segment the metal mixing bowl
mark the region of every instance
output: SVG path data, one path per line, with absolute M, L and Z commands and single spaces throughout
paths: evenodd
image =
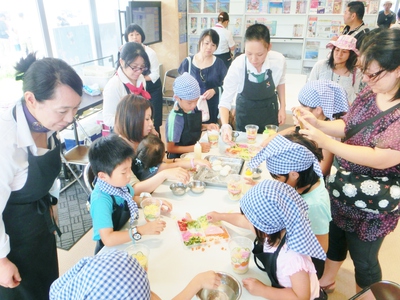
M 235 142 L 236 142 L 237 137 L 239 136 L 239 132 L 235 131 L 232 131 L 232 141 Z
M 234 277 L 227 273 L 221 272 L 217 272 L 217 274 L 221 275 L 221 283 L 216 290 L 201 289 L 196 295 L 199 300 L 212 300 L 217 299 L 236 300 L 240 299 L 242 292 L 242 288 L 239 282 Z
M 185 194 L 187 189 L 187 185 L 183 183 L 172 183 L 170 186 L 170 188 L 174 195 L 181 196 Z
M 205 182 L 197 180 L 193 180 L 195 181 L 191 181 L 188 185 L 192 192 L 195 193 L 199 194 L 204 192 L 206 186 Z

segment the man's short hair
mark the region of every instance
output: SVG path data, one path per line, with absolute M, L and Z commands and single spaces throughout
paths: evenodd
M 122 138 L 112 133 L 111 135 L 97 139 L 91 146 L 89 152 L 89 160 L 93 173 L 97 176 L 99 172 L 104 172 L 110 176 L 116 167 L 128 159 L 133 157 L 134 151 L 132 147 Z
M 352 13 L 356 13 L 357 18 L 361 21 L 363 20 L 363 17 L 365 13 L 365 7 L 364 2 L 360 1 L 352 1 L 348 3 L 347 7 L 348 7 L 350 12 Z

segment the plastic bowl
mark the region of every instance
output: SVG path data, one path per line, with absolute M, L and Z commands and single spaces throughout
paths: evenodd
M 191 181 L 188 185 L 192 192 L 198 194 L 203 193 L 205 189 L 206 185 L 205 182 L 196 180 L 192 181 Z
M 174 195 L 181 196 L 185 194 L 187 189 L 187 185 L 183 183 L 172 183 L 170 186 L 170 188 Z
M 202 300 L 217 299 L 221 299 L 236 300 L 240 299 L 242 293 L 242 289 L 240 284 L 234 277 L 227 273 L 221 272 L 215 272 L 221 276 L 221 283 L 217 289 L 213 290 L 205 289 L 201 289 L 196 295 L 198 299 Z

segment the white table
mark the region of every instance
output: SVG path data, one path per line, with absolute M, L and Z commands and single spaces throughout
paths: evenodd
M 150 249 L 148 275 L 152 291 L 163 299 L 171 299 L 186 286 L 193 277 L 200 272 L 210 270 L 227 272 L 232 275 L 241 283 L 242 279 L 249 277 L 254 277 L 269 285 L 270 281 L 266 273 L 259 270 L 255 264 L 253 254 L 250 259 L 249 270 L 245 275 L 234 274 L 230 262 L 230 256 L 228 248 L 228 243 L 224 241 L 218 244 L 203 247 L 197 250 L 192 250 L 184 246 L 180 236 L 180 232 L 176 221 L 184 217 L 186 212 L 190 213 L 194 219 L 211 211 L 224 212 L 239 212 L 239 202 L 229 200 L 226 188 L 207 186 L 203 194 L 193 194 L 190 190 L 183 196 L 174 196 L 168 186 L 172 183 L 167 181 L 157 188 L 152 197 L 165 198 L 173 204 L 173 210 L 169 215 L 163 213 L 162 218 L 168 224 L 160 236 L 143 236 L 139 243 L 147 245 Z M 224 222 L 231 237 L 240 235 L 250 237 L 253 241 L 255 237 L 251 231 L 236 227 Z M 251 295 L 242 286 L 242 299 L 262 299 Z M 132 244 L 128 243 L 110 248 L 104 247 L 102 252 L 112 249 L 124 249 Z M 203 157 L 210 155 L 220 155 L 217 148 L 208 153 L 204 153 Z M 246 142 L 245 133 L 241 134 L 236 142 Z M 145 223 L 142 211 L 140 211 L 139 225 Z M 269 178 L 264 163 L 262 177 Z M 262 135 L 258 135 L 257 142 L 262 141 Z M 246 161 L 243 171 L 247 165 Z

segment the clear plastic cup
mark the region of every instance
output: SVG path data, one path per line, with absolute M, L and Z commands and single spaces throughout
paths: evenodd
M 257 131 L 258 133 L 259 126 L 251 124 L 247 125 L 246 124 L 245 128 L 247 136 L 247 141 L 249 144 L 253 144 L 256 143 Z
M 238 274 L 244 274 L 248 271 L 249 267 L 249 262 L 253 246 L 252 240 L 246 237 L 237 236 L 239 237 L 233 237 L 229 242 L 229 247 L 231 260 L 231 264 L 234 272 Z
M 208 141 L 211 145 L 212 149 L 213 148 L 217 147 L 219 138 L 219 132 L 216 130 L 208 130 L 207 133 Z
M 161 212 L 162 201 L 160 199 L 156 198 L 148 197 L 150 198 L 145 198 L 141 201 L 140 206 L 142 207 L 146 221 L 150 222 L 151 221 L 157 220 L 160 216 Z
M 242 196 L 243 186 L 243 181 L 241 175 L 236 174 L 232 174 L 228 176 L 227 181 L 227 188 L 229 197 L 231 200 L 236 201 L 240 200 Z
M 276 134 L 278 131 L 279 127 L 276 125 L 266 125 L 265 127 L 264 134 L 273 135 L 271 134 Z
M 136 259 L 146 272 L 148 271 L 148 264 L 150 249 L 146 245 L 142 244 L 135 244 L 130 246 L 125 250 L 130 256 L 131 256 Z

